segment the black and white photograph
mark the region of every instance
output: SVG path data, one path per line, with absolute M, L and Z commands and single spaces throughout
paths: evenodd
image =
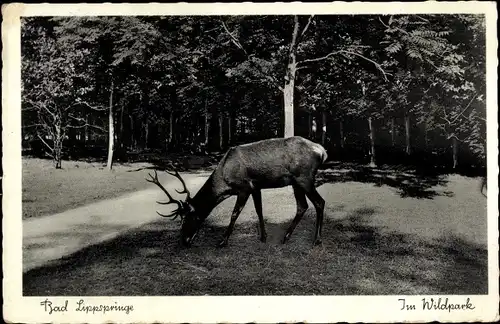
M 429 3 L 293 4 L 248 4 L 36 5 L 17 4 L 3 7 L 3 181 L 4 287 L 4 296 L 12 296 L 4 306 L 5 320 L 27 322 L 274 322 L 433 321 L 477 321 L 498 319 L 498 210 L 497 67 L 496 3 Z

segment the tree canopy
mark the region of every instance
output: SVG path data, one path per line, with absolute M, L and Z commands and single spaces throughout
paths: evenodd
M 483 15 L 339 15 L 299 16 L 157 16 L 23 18 L 22 31 L 23 131 L 24 147 L 34 147 L 40 142 L 40 154 L 48 154 L 60 163 L 62 155 L 89 155 L 89 149 L 111 142 L 108 150 L 117 151 L 156 149 L 166 153 L 184 150 L 199 153 L 222 150 L 229 146 L 263 138 L 302 135 L 322 143 L 329 150 L 340 154 L 349 148 L 362 151 L 376 164 L 375 149 L 388 146 L 411 155 L 416 151 L 442 150 L 453 156 L 453 166 L 458 165 L 458 151 L 471 157 L 472 164 L 484 164 L 486 135 L 485 78 L 485 20 Z

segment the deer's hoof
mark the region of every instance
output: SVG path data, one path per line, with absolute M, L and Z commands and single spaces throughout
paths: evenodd
M 282 240 L 282 244 L 283 244 L 287 243 L 290 237 L 290 234 L 286 234 Z
M 322 243 L 321 239 L 316 239 L 314 242 L 314 246 L 322 245 Z
M 260 237 L 260 241 L 263 243 L 265 243 L 267 239 L 267 235 L 263 235 Z

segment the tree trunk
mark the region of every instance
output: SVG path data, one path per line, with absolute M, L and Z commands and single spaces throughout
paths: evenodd
M 146 119 L 144 126 L 144 148 L 147 149 L 148 147 L 149 131 L 149 121 Z
M 310 110 L 308 113 L 308 138 L 311 139 L 312 139 L 313 135 L 313 118 L 312 113 Z
M 123 148 L 123 124 L 124 108 L 123 101 L 122 104 L 120 112 L 120 124 L 119 124 L 120 129 L 119 134 L 117 137 L 117 142 L 119 143 L 119 147 L 122 148 Z
M 312 138 L 310 138 L 314 141 L 317 141 L 318 137 L 318 126 L 317 119 L 315 115 L 316 114 L 313 114 L 312 119 Z
M 426 150 L 428 147 L 428 125 L 426 121 L 424 124 L 424 146 Z
M 324 147 L 325 144 L 327 131 L 327 124 L 326 126 L 327 120 L 327 116 L 325 111 L 323 111 L 322 114 L 322 120 L 321 137 L 321 143 Z
M 86 117 L 86 123 L 84 129 L 84 141 L 85 145 L 87 145 L 87 141 L 90 141 L 90 134 L 88 124 L 89 126 L 89 114 L 87 114 Z
M 57 142 L 54 142 L 55 149 L 54 150 L 54 165 L 56 169 L 61 169 L 62 167 L 62 153 L 60 147 L 59 141 L 55 141 Z
M 285 123 L 284 132 L 284 136 L 285 138 L 294 136 L 294 80 L 290 80 L 285 83 L 285 87 L 283 92 L 284 94 L 284 125 Z M 288 74 L 290 78 L 295 78 L 295 69 L 289 66 L 288 68 L 289 70 Z
M 55 161 L 55 168 L 57 169 L 61 169 L 62 167 L 62 161 L 60 153 L 58 151 Z
M 240 131 L 241 129 L 240 139 L 245 139 L 246 137 L 246 118 L 242 119 L 240 119 Z
M 81 147 L 84 148 L 86 147 L 87 143 L 87 131 L 88 117 L 86 114 L 85 119 L 85 121 L 86 123 L 84 127 L 80 129 L 80 133 Z
M 375 135 L 374 128 L 372 122 L 372 118 L 370 117 L 368 117 L 369 134 L 370 140 L 370 167 L 376 167 L 375 150 Z
M 228 117 L 228 136 L 227 145 L 230 146 L 232 145 L 232 118 L 231 113 Z
M 171 145 L 173 137 L 174 113 L 173 111 L 170 111 L 169 118 L 169 130 L 167 142 L 168 147 L 166 148 L 171 148 Z
M 111 82 L 110 90 L 109 103 L 109 114 L 108 112 L 109 127 L 108 142 L 109 140 L 107 166 L 108 170 L 112 169 L 113 158 L 114 144 L 114 125 L 113 104 L 113 99 L 114 83 L 112 79 Z
M 391 119 L 391 144 L 393 148 L 395 145 L 395 119 L 393 116 Z
M 343 121 L 344 120 L 340 119 L 339 127 L 340 135 L 340 146 L 343 150 L 345 142 L 344 141 L 344 136 Z
M 297 40 L 298 32 L 299 27 L 298 16 L 294 16 L 294 27 L 292 36 L 292 40 L 290 44 L 289 55 L 289 60 L 285 80 L 285 84 L 283 89 L 284 99 L 284 136 L 285 138 L 294 136 L 294 100 L 295 80 L 297 72 L 296 59 Z
M 130 135 L 131 133 L 130 142 L 130 146 L 134 149 L 136 148 L 135 139 L 134 131 L 135 129 L 134 124 L 134 120 L 132 115 L 129 115 L 130 127 Z
M 85 133 L 85 129 L 83 128 L 81 128 L 78 133 L 79 139 L 79 147 L 85 147 L 86 143 Z
M 56 124 L 55 127 L 55 134 L 53 143 L 54 147 L 53 153 L 54 163 L 56 169 L 61 169 L 62 167 L 62 140 L 61 129 L 60 125 Z
M 222 150 L 223 148 L 223 120 L 224 116 L 222 112 L 219 112 L 218 120 L 219 132 L 219 149 Z
M 68 131 L 68 136 L 67 145 L 69 149 L 69 153 L 68 159 L 73 159 L 75 158 L 71 155 L 72 149 L 73 151 L 76 145 L 76 142 L 75 129 L 71 128 Z
M 410 117 L 411 116 L 407 115 L 405 117 L 405 133 L 406 143 L 406 147 L 405 151 L 407 155 L 409 155 L 411 154 L 410 135 Z
M 456 136 L 452 137 L 452 143 L 453 161 L 453 169 L 455 169 L 458 165 L 458 142 Z
M 210 124 L 210 115 L 208 109 L 207 103 L 207 99 L 205 100 L 204 117 L 204 121 L 205 119 L 204 126 L 204 142 L 205 150 L 208 151 L 209 138 Z

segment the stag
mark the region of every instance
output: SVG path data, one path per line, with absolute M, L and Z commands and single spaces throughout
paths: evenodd
M 231 196 L 236 195 L 237 199 L 232 213 L 230 222 L 221 241 L 217 246 L 226 246 L 239 215 L 251 194 L 259 221 L 260 241 L 265 242 L 267 237 L 262 210 L 262 203 L 261 190 L 288 186 L 292 186 L 297 205 L 296 213 L 284 236 L 282 243 L 286 243 L 308 208 L 306 197 L 313 203 L 316 211 L 316 224 L 314 245 L 321 244 L 321 232 L 322 228 L 325 202 L 315 188 L 315 178 L 318 168 L 327 158 L 326 150 L 320 145 L 304 138 L 295 135 L 295 137 L 263 140 L 230 148 L 226 153 L 210 176 L 197 193 L 192 197 L 184 181 L 178 172 L 166 172 L 178 178 L 183 186 L 183 191 L 176 191 L 181 194 L 186 194 L 186 200 L 177 200 L 160 184 L 156 171 L 145 180 L 157 184 L 166 195 L 169 200 L 158 204 L 176 204 L 178 208 L 168 215 L 157 213 L 161 216 L 168 217 L 175 219 L 180 216 L 182 221 L 181 232 L 181 241 L 186 246 L 190 246 L 202 225 L 213 209 L 221 202 Z

